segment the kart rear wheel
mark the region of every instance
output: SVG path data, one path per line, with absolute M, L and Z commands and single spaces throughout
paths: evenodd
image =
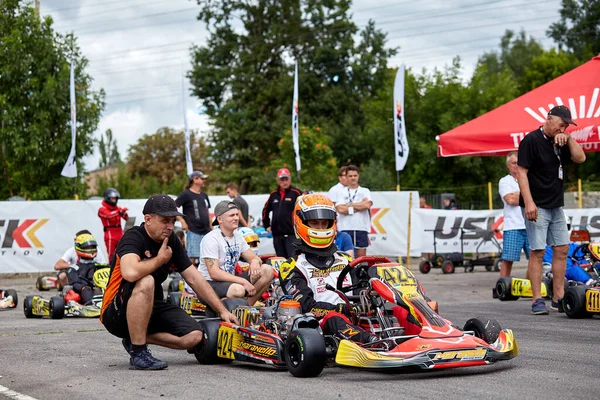
M 65 305 L 64 300 L 62 297 L 56 296 L 52 296 L 49 302 L 49 310 L 50 318 L 53 319 L 61 319 L 64 317 L 65 309 Z
M 13 300 L 13 306 L 10 308 L 16 308 L 18 304 L 18 296 L 16 290 L 12 289 L 6 289 L 5 291 L 5 295 L 7 296 L 11 296 Z
M 452 261 L 446 260 L 441 264 L 442 272 L 445 274 L 450 274 L 455 272 L 455 267 Z
M 180 283 L 182 280 L 178 278 L 174 278 L 169 282 L 168 289 L 168 293 L 180 292 Z
M 44 287 L 46 278 L 41 276 L 37 278 L 36 283 L 36 289 L 39 291 L 48 291 L 49 289 Z
M 499 323 L 494 318 L 490 318 L 483 316 L 478 316 L 478 317 L 469 319 L 464 326 L 463 331 L 473 331 L 475 336 L 482 339 L 489 344 L 493 344 L 498 338 L 498 336 L 502 329 Z
M 431 261 L 428 260 L 424 260 L 420 262 L 419 267 L 419 271 L 423 274 L 428 274 L 431 270 L 432 266 Z
M 285 345 L 285 352 L 284 356 L 287 368 L 292 375 L 296 377 L 317 377 L 322 371 L 326 362 L 326 348 L 324 338 L 317 330 L 308 328 L 302 328 L 294 331 L 288 336 Z
M 563 307 L 565 312 L 569 318 L 577 319 L 592 316 L 592 314 L 586 311 L 586 293 L 587 287 L 582 285 L 583 286 L 577 286 L 569 287 L 565 292 L 563 300 Z
M 503 277 L 498 280 L 496 284 L 496 292 L 499 300 L 504 301 L 513 301 L 518 299 L 520 297 L 511 295 L 511 285 L 512 277 Z
M 33 300 L 35 296 L 33 295 L 28 295 L 30 296 L 26 296 L 26 297 L 23 304 L 24 314 L 26 318 L 41 318 L 41 316 L 35 315 L 33 312 Z
M 201 364 L 222 364 L 231 363 L 233 360 L 218 357 L 218 333 L 221 320 L 219 319 L 206 319 L 199 322 L 203 335 L 201 342 L 195 349 L 194 354 L 197 360 Z

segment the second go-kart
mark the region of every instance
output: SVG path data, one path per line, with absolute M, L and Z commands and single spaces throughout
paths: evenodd
M 41 276 L 36 279 L 35 287 L 40 291 L 47 291 L 52 289 L 63 290 L 59 280 L 57 276 Z
M 95 294 L 89 304 L 80 304 L 74 299 L 70 299 L 68 294 L 70 287 L 66 285 L 60 296 L 52 296 L 49 300 L 37 295 L 30 295 L 26 297 L 23 303 L 24 314 L 26 318 L 36 318 L 49 317 L 52 319 L 61 319 L 65 317 L 82 317 L 95 318 L 99 317 L 102 305 L 103 291 L 107 285 L 110 273 L 110 268 L 105 264 L 97 264 L 95 272 L 93 274 L 94 290 Z
M 336 291 L 350 307 L 349 300 L 358 298 L 344 293 L 359 290 L 360 315 L 352 315 L 353 321 L 380 339 L 364 344 L 323 334 L 316 318 L 311 314 L 301 314 L 299 302 L 282 299 L 274 306 L 260 309 L 252 308 L 235 309 L 242 326 L 216 320 L 204 320 L 200 322 L 203 326 L 205 336 L 196 357 L 200 363 L 221 363 L 235 360 L 262 363 L 286 368 L 295 376 L 302 377 L 317 376 L 328 362 L 336 365 L 372 369 L 398 369 L 409 368 L 426 369 L 449 368 L 483 365 L 514 358 L 518 353 L 518 346 L 511 330 L 502 328 L 494 318 L 480 317 L 469 319 L 462 330 L 443 318 L 429 305 L 420 285 L 412 273 L 403 266 L 381 257 L 360 257 L 345 267 L 339 276 L 336 289 L 328 285 L 327 290 Z M 404 335 L 389 306 L 403 307 L 423 327 L 419 335 Z M 358 281 L 350 286 L 344 286 L 344 280 L 353 268 Z
M 503 277 L 498 279 L 495 286 L 492 291 L 493 298 L 497 298 L 501 301 L 512 301 L 517 300 L 522 297 L 525 298 L 531 298 L 533 294 L 530 280 L 521 278 L 509 277 Z M 546 273 L 542 281 L 541 292 L 541 296 L 548 299 L 552 299 L 553 289 L 553 279 L 551 273 Z M 578 284 L 576 282 L 564 280 L 564 284 L 565 292 L 570 286 Z
M 7 309 L 16 308 L 18 304 L 18 296 L 16 290 L 12 289 L 0 289 L 0 310 Z

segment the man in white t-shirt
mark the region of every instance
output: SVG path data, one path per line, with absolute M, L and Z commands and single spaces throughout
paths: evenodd
M 271 283 L 273 276 L 273 269 L 268 265 L 262 264 L 260 259 L 252 250 L 246 241 L 238 231 L 239 217 L 239 209 L 233 201 L 221 201 L 214 209 L 215 219 L 212 226 L 219 225 L 220 229 L 214 229 L 205 235 L 200 245 L 200 263 L 198 269 L 202 274 L 220 298 L 242 298 L 247 297 L 248 305 L 254 305 Z M 235 272 L 235 267 L 241 255 L 249 264 L 249 269 L 237 276 Z
M 373 205 L 369 189 L 359 186 L 359 168 L 353 165 L 348 165 L 346 169 L 347 187 L 337 192 L 338 196 L 336 200 L 336 209 L 338 213 L 338 230 L 346 232 L 351 236 L 355 249 L 355 253 L 356 257 L 365 256 L 367 247 L 369 246 L 369 239 L 368 234 L 370 230 L 370 207 Z
M 505 277 L 510 276 L 513 262 L 520 261 L 521 249 L 525 252 L 527 259 L 529 259 L 530 251 L 525 224 L 519 205 L 519 197 L 520 191 L 517 179 L 518 175 L 517 152 L 513 151 L 507 155 L 506 162 L 509 171 L 508 175 L 499 180 L 499 194 L 504 204 L 504 221 L 503 242 L 502 261 L 500 273 L 500 277 Z
M 78 263 L 80 259 L 76 252 L 74 244 L 73 246 L 67 249 L 59 260 L 54 264 L 54 270 L 58 271 L 58 278 L 61 286 L 63 287 L 68 284 L 67 270 L 73 265 Z M 106 264 L 107 262 L 102 252 L 98 249 L 95 257 L 91 261 L 95 263 Z M 77 232 L 75 236 L 75 241 L 79 235 L 86 234 L 92 234 L 87 230 L 82 230 Z
M 346 189 L 347 183 L 347 175 L 346 177 L 347 170 L 347 166 L 342 166 L 338 172 L 338 183 L 330 188 L 327 195 L 331 201 L 335 204 L 337 201 L 338 194 L 341 191 Z

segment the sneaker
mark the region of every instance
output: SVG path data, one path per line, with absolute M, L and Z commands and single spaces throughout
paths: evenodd
M 532 313 L 536 315 L 548 315 L 550 311 L 546 308 L 544 299 L 542 298 L 538 298 L 533 302 L 532 307 Z
M 147 348 L 136 352 L 132 352 L 130 359 L 132 367 L 129 369 L 146 370 L 159 370 L 164 369 L 168 367 L 168 363 L 164 361 L 156 359 Z
M 560 313 L 564 313 L 563 302 L 563 298 L 561 298 L 556 301 L 552 301 L 551 304 L 551 309 Z

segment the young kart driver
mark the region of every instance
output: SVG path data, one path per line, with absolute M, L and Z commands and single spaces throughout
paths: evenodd
M 58 277 L 61 288 L 68 284 L 68 269 L 79 262 L 81 258 L 77 251 L 76 252 L 77 239 L 80 235 L 87 234 L 91 235 L 90 230 L 80 230 L 75 235 L 74 245 L 68 248 L 60 259 L 54 265 L 54 270 L 58 271 Z M 106 259 L 101 251 L 97 251 L 95 257 L 91 261 L 95 263 L 106 264 Z
M 75 241 L 75 249 L 76 253 L 79 258 L 78 262 L 70 267 L 68 271 L 68 284 L 71 285 L 74 291 L 81 296 L 80 303 L 85 305 L 91 301 L 93 297 L 93 277 L 95 270 L 96 263 L 94 260 L 97 254 L 97 240 L 90 234 L 80 234 Z
M 320 324 L 325 334 L 335 335 L 342 338 L 364 343 L 378 340 L 377 336 L 371 334 L 352 324 L 345 313 L 349 313 L 343 300 L 334 292 L 325 288 L 327 284 L 336 287 L 339 275 L 349 261 L 346 257 L 339 253 L 334 241 L 336 229 L 336 211 L 334 205 L 328 197 L 318 194 L 307 194 L 298 198 L 292 216 L 296 235 L 301 241 L 297 246 L 298 255 L 296 260 L 291 259 L 280 266 L 280 276 L 284 292 L 300 303 L 304 313 L 310 312 L 321 320 Z M 350 286 L 351 282 L 349 274 L 343 286 Z
M 154 358 L 147 348 L 147 343 L 155 344 L 175 349 L 186 349 L 193 352 L 201 343 L 203 335 L 199 324 L 180 307 L 165 302 L 162 285 L 173 267 L 192 288 L 195 292 L 200 294 L 207 303 L 224 321 L 238 323 L 234 315 L 227 310 L 203 277 L 192 264 L 182 244 L 173 232 L 176 216 L 181 216 L 173 199 L 165 194 L 149 197 L 143 208 L 144 222 L 139 226 L 135 226 L 125 232 L 116 249 L 115 257 L 111 258 L 111 272 L 108 284 L 104 294 L 100 320 L 111 334 L 123 339 L 122 344 L 129 355 L 132 368 L 146 370 L 157 370 L 167 368 L 167 362 Z

